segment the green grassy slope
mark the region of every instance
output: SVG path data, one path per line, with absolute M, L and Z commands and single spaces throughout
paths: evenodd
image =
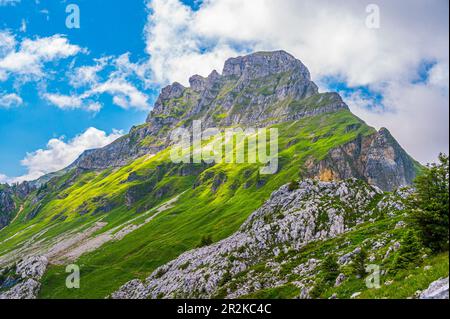
M 233 233 L 249 215 L 264 202 L 275 189 L 299 176 L 306 160 L 312 158 L 319 160 L 325 157 L 330 149 L 355 139 L 358 134 L 366 135 L 376 132 L 366 125 L 352 125 L 362 122 L 347 110 L 303 119 L 295 122 L 276 125 L 279 130 L 279 172 L 273 175 L 260 175 L 258 164 L 217 164 L 211 167 L 200 167 L 198 171 L 180 175 L 181 164 L 174 165 L 170 162 L 168 149 L 152 157 L 143 157 L 118 170 L 81 173 L 68 187 L 62 186 L 73 176 L 69 173 L 52 181 L 48 189 L 37 191 L 45 194 L 44 203 L 34 218 L 26 218 L 35 207 L 29 203 L 25 203 L 25 208 L 15 222 L 0 232 L 0 256 L 19 246 L 25 241 L 49 228 L 46 232 L 34 239 L 51 238 L 75 228 L 85 229 L 98 220 L 109 223 L 101 231 L 109 229 L 137 216 L 177 195 L 182 194 L 174 206 L 157 216 L 154 220 L 118 241 L 110 242 L 93 252 L 84 255 L 76 262 L 81 268 L 81 288 L 69 290 L 65 286 L 65 266 L 51 266 L 44 277 L 40 298 L 103 298 L 118 288 L 127 281 L 134 278 L 145 278 L 157 267 L 173 259 L 183 252 L 195 247 L 203 235 L 211 235 L 214 241 L 222 239 Z M 124 203 L 124 196 L 133 187 L 144 194 L 138 201 L 127 207 Z M 227 178 L 215 192 L 212 186 L 221 176 Z M 130 173 L 138 177 L 132 179 Z M 105 208 L 99 211 L 98 206 Z
M 365 247 L 370 254 L 375 256 L 374 260 L 366 263 L 379 265 L 381 271 L 387 271 L 380 276 L 380 288 L 367 288 L 364 278 L 358 278 L 353 272 L 351 266 L 341 266 L 339 272 L 345 273 L 346 278 L 340 286 L 324 289 L 316 298 L 329 298 L 334 295 L 338 298 L 349 298 L 356 292 L 361 292 L 358 298 L 367 299 L 405 299 L 414 296 L 417 290 L 425 290 L 431 282 L 449 276 L 449 257 L 448 252 L 428 256 L 419 263 L 412 265 L 408 268 L 394 272 L 390 269 L 394 259 L 395 253 L 390 254 L 388 258 L 384 258 L 389 245 L 374 249 L 372 245 L 375 241 L 387 238 L 392 242 L 400 241 L 407 228 L 396 228 L 395 224 L 404 219 L 403 213 L 393 217 L 387 216 L 375 222 L 361 224 L 351 231 L 329 240 L 313 242 L 307 245 L 293 257 L 282 254 L 277 258 L 281 261 L 290 258 L 289 262 L 284 264 L 281 272 L 289 274 L 293 268 L 311 258 L 322 259 L 324 255 L 331 253 L 336 254 L 352 252 L 356 247 Z M 297 298 L 300 294 L 301 289 L 292 283 L 301 279 L 301 275 L 292 274 L 286 277 L 287 282 L 277 287 L 262 289 L 241 298 L 272 298 L 276 299 Z M 267 271 L 262 263 L 245 271 L 253 271 L 252 277 L 265 276 Z M 239 276 L 245 278 L 245 272 Z

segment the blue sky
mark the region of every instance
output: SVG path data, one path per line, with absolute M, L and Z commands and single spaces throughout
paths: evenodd
M 187 85 L 187 78 L 194 73 L 206 76 L 214 69 L 220 72 L 226 58 L 260 50 L 284 49 L 303 61 L 322 91 L 339 91 L 354 113 L 376 128 L 387 127 L 410 154 L 422 162 L 432 161 L 440 150 L 448 153 L 448 0 L 417 0 L 379 1 L 379 24 L 375 29 L 367 26 L 368 11 L 365 3 L 358 0 L 335 1 L 319 0 L 285 0 L 281 1 L 237 0 L 107 0 L 0 0 L 0 182 L 30 179 L 66 166 L 85 149 L 103 146 L 129 130 L 130 126 L 144 122 L 161 87 L 174 81 Z M 80 11 L 80 29 L 69 29 L 66 25 L 66 6 L 77 3 Z
M 144 49 L 145 45 L 142 34 L 147 17 L 144 2 L 139 0 L 127 1 L 114 0 L 108 1 L 97 0 L 69 1 L 80 6 L 80 29 L 68 29 L 65 25 L 67 1 L 42 1 L 38 2 L 26 1 L 13 6 L 0 6 L 0 29 L 13 31 L 18 41 L 24 38 L 47 37 L 57 34 L 65 34 L 72 43 L 89 50 L 89 54 L 81 55 L 59 61 L 56 67 L 60 70 L 55 75 L 56 80 L 49 80 L 46 86 L 63 90 L 57 78 L 65 76 L 64 72 L 72 62 L 82 65 L 91 61 L 93 57 L 116 56 L 130 51 L 130 60 L 139 60 L 145 56 Z M 19 164 L 27 153 L 44 147 L 51 138 L 65 136 L 69 139 L 92 126 L 109 133 L 113 128 L 126 131 L 133 125 L 144 121 L 148 111 L 136 109 L 126 110 L 112 104 L 110 95 L 97 96 L 98 101 L 104 105 L 101 112 L 93 114 L 84 110 L 64 110 L 57 108 L 39 97 L 36 81 L 24 85 L 18 90 L 24 102 L 22 106 L 6 109 L 0 107 L 0 172 L 10 176 L 18 176 L 25 173 L 25 168 Z M 5 82 L 1 83 L 1 88 L 13 88 L 15 78 L 11 77 Z M 26 32 L 19 31 L 23 20 L 26 24 Z

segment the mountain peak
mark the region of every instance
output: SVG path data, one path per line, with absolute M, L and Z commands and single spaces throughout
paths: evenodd
M 228 59 L 224 64 L 222 75 L 214 69 L 206 78 L 196 74 L 189 78 L 190 87 L 187 88 L 176 82 L 163 88 L 147 121 L 152 122 L 156 119 L 159 123 L 163 117 L 164 122 L 175 122 L 196 116 L 202 118 L 207 125 L 220 124 L 224 125 L 245 124 L 250 124 L 254 125 L 269 118 L 277 118 L 283 120 L 309 115 L 313 105 L 309 105 L 308 114 L 305 114 L 305 109 L 299 101 L 318 94 L 318 88 L 311 80 L 309 71 L 303 63 L 287 52 L 281 50 L 270 52 L 258 52 Z M 213 119 L 222 118 L 222 123 L 214 123 Z M 345 107 L 342 102 L 337 104 L 334 100 L 329 103 Z M 275 110 L 269 111 L 274 105 L 278 105 Z M 319 98 L 319 102 L 323 99 Z
M 150 153 L 155 154 L 169 145 L 168 134 L 169 128 L 180 127 L 189 128 L 194 120 L 200 120 L 203 128 L 212 127 L 224 128 L 236 126 L 247 127 L 267 127 L 279 123 L 296 121 L 307 117 L 322 116 L 326 117 L 334 113 L 350 111 L 337 92 L 319 93 L 316 85 L 311 81 L 309 72 L 302 62 L 284 51 L 274 52 L 258 52 L 245 56 L 228 59 L 225 63 L 222 75 L 213 70 L 207 77 L 196 75 L 189 78 L 190 86 L 186 87 L 176 82 L 162 89 L 153 109 L 144 125 L 132 129 L 130 133 L 102 149 L 81 156 L 73 166 L 90 169 L 97 169 L 126 164 L 130 159 Z M 415 175 L 414 163 L 386 129 L 382 129 L 378 132 L 369 130 L 368 137 L 357 138 L 352 145 L 332 151 L 330 158 L 308 169 L 314 177 L 324 175 L 321 169 L 326 166 L 337 178 L 361 176 L 376 185 L 389 190 L 401 185 L 409 184 Z M 347 134 L 360 128 L 361 123 L 348 124 L 343 134 Z M 346 158 L 353 158 L 352 163 L 346 163 Z M 388 159 L 385 154 L 392 154 Z
M 226 77 L 229 76 L 252 78 L 257 78 L 264 77 L 269 75 L 292 71 L 296 71 L 306 80 L 310 81 L 310 75 L 309 71 L 303 63 L 287 52 L 281 50 L 277 51 L 269 51 L 271 52 L 263 51 L 257 52 L 244 56 L 237 57 L 226 60 L 223 70 L 222 75 Z

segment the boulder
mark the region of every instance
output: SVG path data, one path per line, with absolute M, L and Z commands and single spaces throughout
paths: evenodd
M 441 279 L 440 279 L 433 282 L 429 285 L 429 287 L 420 294 L 419 299 L 449 299 L 449 277 Z

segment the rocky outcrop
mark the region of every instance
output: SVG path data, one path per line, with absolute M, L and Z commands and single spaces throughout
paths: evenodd
M 449 277 L 441 279 L 440 279 L 433 282 L 429 285 L 429 287 L 420 294 L 419 299 L 449 299 Z
M 325 159 L 319 162 L 312 162 L 307 165 L 307 175 L 313 177 L 318 177 L 324 179 L 344 179 L 353 177 L 365 180 L 369 183 L 377 186 L 386 191 L 390 191 L 403 186 L 411 185 L 417 173 L 417 169 L 421 166 L 415 162 L 405 151 L 392 136 L 386 128 L 383 128 L 378 131 L 367 136 L 359 136 L 355 140 L 331 150 Z
M 211 298 L 234 277 L 260 262 L 267 261 L 267 267 L 274 269 L 281 266 L 272 260 L 282 253 L 299 251 L 308 243 L 335 237 L 351 229 L 358 224 L 376 217 L 376 209 L 371 211 L 368 207 L 374 197 L 382 193 L 379 189 L 356 180 L 351 180 L 336 182 L 323 182 L 306 180 L 299 183 L 298 189 L 292 190 L 286 185 L 275 191 L 264 205 L 252 214 L 235 234 L 215 244 L 187 252 L 165 265 L 155 270 L 145 283 L 138 280 L 134 280 L 126 284 L 113 294 L 112 298 Z M 259 287 L 257 282 L 249 284 L 256 279 L 250 275 L 236 290 L 228 290 L 225 296 L 233 298 L 249 293 L 251 287 Z M 313 259 L 291 270 L 295 273 L 305 275 L 315 270 L 320 261 Z M 288 275 L 284 274 L 282 278 L 277 278 L 270 271 L 264 287 L 280 285 Z
M 17 207 L 13 199 L 13 193 L 12 189 L 8 186 L 4 186 L 4 190 L 0 189 L 0 229 L 8 225 L 13 216 L 13 214 Z
M 37 280 L 33 279 L 28 279 L 24 281 L 19 283 L 9 290 L 5 292 L 0 294 L 0 299 L 35 299 L 40 288 L 40 284 Z
M 40 288 L 40 283 L 39 281 L 42 277 L 48 265 L 48 261 L 46 257 L 42 256 L 32 256 L 24 259 L 16 265 L 14 272 L 7 274 L 6 281 L 0 284 L 0 288 L 6 283 L 13 286 L 8 288 L 8 289 L 0 294 L 0 299 L 35 299 Z
M 311 81 L 309 71 L 300 61 L 284 51 L 277 51 L 273 52 L 258 52 L 247 56 L 228 59 L 225 64 L 221 75 L 214 70 L 206 79 L 196 74 L 190 78 L 190 87 L 186 88 L 177 83 L 168 86 L 163 89 L 156 102 L 153 110 L 146 121 L 153 125 L 162 118 L 178 123 L 189 118 L 201 119 L 205 127 L 239 125 L 248 126 L 256 126 L 262 123 L 266 124 L 269 118 L 275 118 L 278 122 L 288 120 L 288 116 L 292 115 L 291 106 L 311 96 L 318 94 L 317 86 Z M 340 107 L 346 107 L 342 103 Z
M 247 56 L 228 59 L 225 64 L 221 75 L 214 70 L 207 78 L 195 74 L 189 79 L 190 87 L 185 87 L 177 82 L 163 88 L 145 124 L 132 128 L 130 133 L 120 138 L 111 144 L 100 149 L 85 151 L 71 166 L 86 169 L 100 169 L 123 166 L 131 159 L 147 154 L 154 154 L 169 145 L 168 135 L 169 129 L 179 126 L 189 127 L 194 119 L 201 120 L 204 127 L 224 127 L 236 125 L 257 127 L 292 120 L 347 108 L 338 95 L 319 94 L 317 86 L 311 81 L 309 72 L 302 62 L 282 50 L 273 52 L 258 52 Z M 308 100 L 312 96 L 316 97 Z
M 20 278 L 31 278 L 40 279 L 43 275 L 47 267 L 48 261 L 46 257 L 42 256 L 32 256 L 23 260 L 17 264 L 16 269 L 16 273 L 22 277 Z
M 20 205 L 16 204 L 15 199 L 21 201 L 25 199 L 31 192 L 35 190 L 35 186 L 30 183 L 25 181 L 21 183 L 10 185 L 6 184 L 4 185 L 0 184 L 0 229 L 4 227 L 10 223 L 14 216 L 17 211 L 20 211 Z

